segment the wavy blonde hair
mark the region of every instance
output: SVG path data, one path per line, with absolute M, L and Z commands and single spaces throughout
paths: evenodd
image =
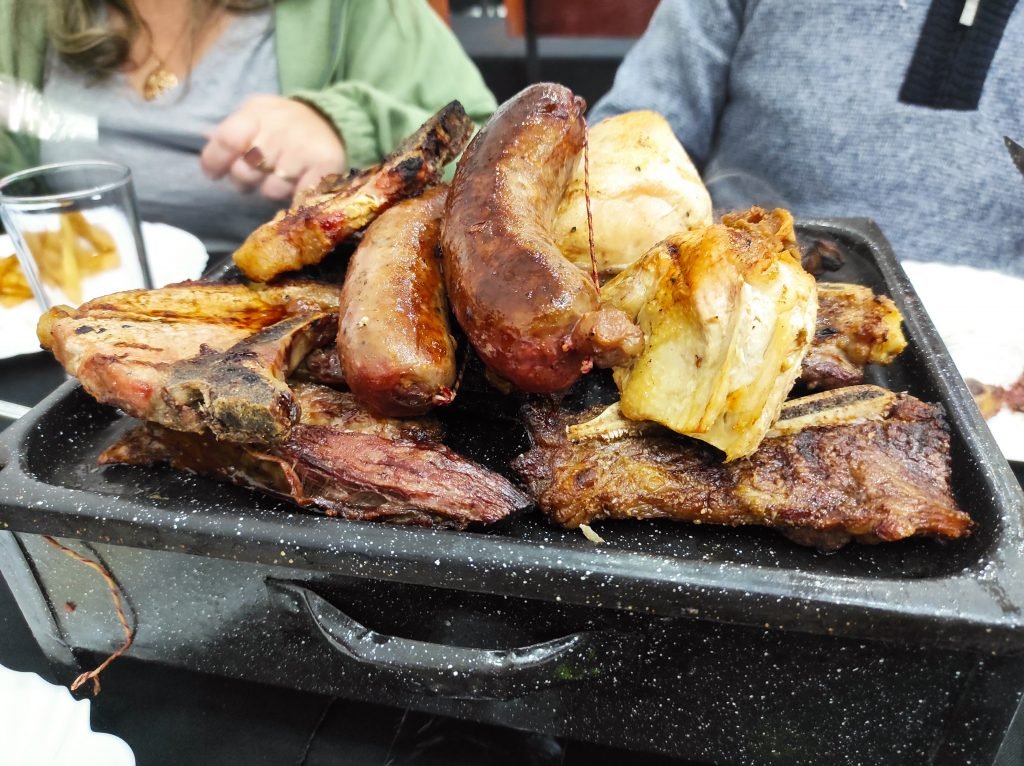
M 110 75 L 126 63 L 133 43 L 139 35 L 150 33 L 132 0 L 52 0 L 49 4 L 49 33 L 51 44 L 69 67 L 101 78 Z M 189 39 L 217 11 L 224 10 L 237 13 L 257 10 L 271 5 L 275 0 L 191 0 L 190 32 Z

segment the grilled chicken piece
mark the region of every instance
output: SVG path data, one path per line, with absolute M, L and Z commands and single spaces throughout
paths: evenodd
M 56 307 L 42 316 L 38 330 L 43 347 L 51 350 L 70 375 L 77 377 L 87 392 L 100 402 L 121 408 L 130 415 L 186 430 L 198 430 L 203 419 L 196 400 L 183 395 L 190 375 L 196 373 L 196 365 L 205 366 L 213 379 L 225 357 L 213 356 L 236 346 L 236 351 L 255 352 L 272 371 L 269 377 L 283 379 L 304 349 L 309 347 L 308 336 L 323 332 L 322 319 L 318 324 L 316 316 L 337 311 L 340 287 L 300 281 L 268 287 L 192 283 L 153 290 L 118 293 L 91 301 L 75 309 Z M 263 336 L 259 332 L 291 317 L 299 317 L 298 326 L 288 321 Z M 169 400 L 164 397 L 172 380 L 179 386 Z M 177 378 L 173 378 L 176 366 L 192 358 L 196 363 L 183 365 Z M 233 382 L 226 380 L 219 390 L 226 395 Z M 216 426 L 230 429 L 228 415 Z M 251 376 L 233 385 L 254 384 Z M 275 386 L 268 378 L 258 384 Z M 287 350 L 288 358 L 275 356 Z M 255 357 L 246 364 L 257 363 Z
M 354 233 L 364 228 L 378 215 L 400 200 L 413 196 L 440 180 L 444 167 L 462 152 L 471 136 L 473 125 L 459 101 L 453 101 L 428 120 L 417 132 L 406 138 L 382 164 L 335 184 L 333 177 L 324 189 L 307 196 L 294 208 L 281 212 L 271 221 L 257 228 L 234 254 L 234 262 L 245 275 L 254 280 L 264 282 L 280 274 L 320 262 L 331 250 Z
M 529 506 L 530 500 L 506 479 L 458 455 L 440 443 L 441 429 L 435 421 L 426 418 L 397 420 L 374 417 L 350 395 L 316 385 L 295 385 L 294 396 L 301 405 L 302 419 L 284 440 L 269 448 L 216 441 L 211 435 L 182 433 L 148 423 L 133 430 L 101 455 L 100 464 L 150 465 L 161 463 L 267 492 L 345 519 L 462 529 L 471 524 L 491 524 Z
M 694 165 L 665 118 L 653 111 L 631 111 L 604 119 L 589 129 L 587 139 L 589 155 L 589 194 L 597 270 L 602 274 L 617 274 L 666 237 L 712 224 L 711 199 Z M 587 207 L 587 158 L 580 154 L 568 187 L 559 205 L 551 233 L 563 255 L 589 274 L 592 269 Z
M 952 538 L 968 535 L 975 524 L 958 508 L 950 489 L 949 439 L 941 408 L 905 395 L 896 395 L 880 412 L 841 426 L 805 427 L 795 433 L 765 439 L 753 456 L 723 464 L 720 454 L 702 444 L 660 429 L 611 441 L 601 439 L 569 440 L 567 427 L 594 419 L 596 409 L 575 416 L 553 407 L 527 407 L 526 418 L 535 446 L 512 464 L 550 520 L 570 528 L 604 519 L 667 519 L 734 526 L 759 525 L 774 528 L 799 543 L 832 550 L 852 540 L 863 542 L 893 541 L 917 535 Z
M 802 362 L 801 379 L 810 390 L 827 389 L 858 384 L 864 381 L 864 368 L 867 363 L 888 365 L 906 348 L 906 340 L 901 328 L 902 316 L 890 298 L 875 294 L 870 288 L 849 284 L 819 282 L 817 286 L 818 310 L 815 333 L 811 346 Z
M 656 421 L 681 434 L 705 441 L 724 451 L 729 461 L 752 453 L 770 428 L 800 371 L 800 364 L 814 333 L 816 306 L 814 279 L 801 267 L 792 216 L 781 208 L 770 213 L 755 207 L 740 215 L 725 215 L 722 223 L 665 239 L 601 289 L 602 303 L 619 308 L 638 323 L 645 337 L 645 350 L 626 365 L 614 367 L 614 379 L 620 391 L 622 412 L 631 419 Z

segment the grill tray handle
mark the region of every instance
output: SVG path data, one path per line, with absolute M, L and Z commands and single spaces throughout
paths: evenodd
M 393 682 L 416 694 L 475 700 L 504 700 L 571 683 L 606 683 L 633 676 L 625 666 L 637 655 L 638 634 L 609 630 L 575 632 L 557 639 L 505 650 L 492 650 L 453 646 L 398 637 L 373 631 L 355 620 L 314 592 L 298 583 L 268 579 L 266 583 L 273 604 L 291 620 L 305 625 L 307 631 L 316 635 L 341 656 L 364 667 L 384 671 Z

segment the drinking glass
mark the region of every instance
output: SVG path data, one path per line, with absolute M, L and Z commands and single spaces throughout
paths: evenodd
M 15 173 L 0 180 L 0 217 L 12 240 L 19 263 L 38 303 L 44 311 L 57 304 L 75 305 L 98 296 L 122 290 L 153 286 L 143 244 L 130 169 L 120 164 L 103 161 L 76 161 L 44 165 Z

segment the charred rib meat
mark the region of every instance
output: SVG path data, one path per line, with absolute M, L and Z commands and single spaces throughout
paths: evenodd
M 181 430 L 198 432 L 209 428 L 217 438 L 240 442 L 273 443 L 286 436 L 298 416 L 298 406 L 284 379 L 311 351 L 332 342 L 337 331 L 337 314 L 303 313 L 283 320 L 245 339 L 223 352 L 210 351 L 172 365 L 159 400 L 160 406 L 151 408 L 148 419 Z
M 574 415 L 549 407 L 527 407 L 526 416 L 535 446 L 513 464 L 546 515 L 554 522 L 572 528 L 604 519 L 667 519 L 734 526 L 759 525 L 775 528 L 798 542 L 825 548 L 837 548 L 852 539 L 864 542 L 892 541 L 916 535 L 956 538 L 969 534 L 974 522 L 958 508 L 950 492 L 949 438 L 940 408 L 900 394 L 881 418 L 832 427 L 811 427 L 792 434 L 765 439 L 753 456 L 724 464 L 718 452 L 664 431 L 610 441 L 595 439 L 571 443 L 566 436 L 566 426 L 593 418 L 595 411 Z

